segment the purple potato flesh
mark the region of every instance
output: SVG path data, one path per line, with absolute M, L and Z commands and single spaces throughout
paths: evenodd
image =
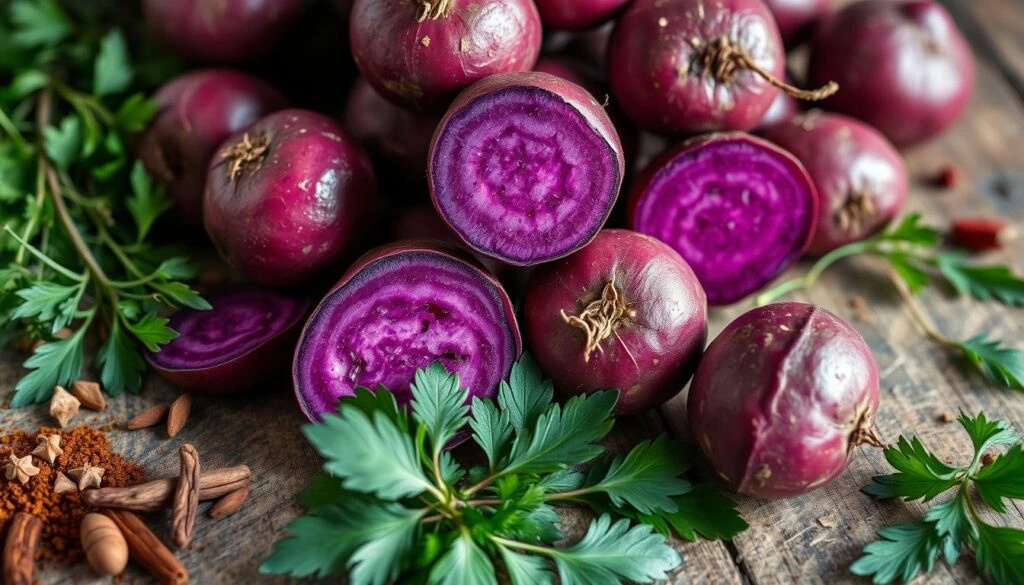
M 703 285 L 710 305 L 725 305 L 735 302 L 760 289 L 794 263 L 806 249 L 814 230 L 817 212 L 817 195 L 808 173 L 794 156 L 764 140 L 741 133 L 725 133 L 692 139 L 669 151 L 645 171 L 633 187 L 630 226 L 635 230 L 658 238 L 676 250 L 691 266 Z
M 339 397 L 352 395 L 356 387 L 388 387 L 404 405 L 412 398 L 408 390 L 415 371 L 437 361 L 460 375 L 460 381 L 472 396 L 491 397 L 521 352 L 521 340 L 509 298 L 494 277 L 457 253 L 435 244 L 404 242 L 372 251 L 356 263 L 319 305 L 304 328 L 295 355 L 293 375 L 299 406 L 310 420 L 318 421 L 324 412 L 332 412 Z
M 429 175 L 432 199 L 440 215 L 471 249 L 514 265 L 531 265 L 563 257 L 587 244 L 604 224 L 616 201 L 624 170 L 623 150 L 611 121 L 597 100 L 579 85 L 546 73 L 520 73 L 489 77 L 461 93 L 439 126 L 431 149 Z

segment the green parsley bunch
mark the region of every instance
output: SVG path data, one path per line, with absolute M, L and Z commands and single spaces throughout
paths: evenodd
M 981 302 L 996 301 L 1013 306 L 1024 306 L 1024 280 L 1003 265 L 979 265 L 968 262 L 966 253 L 959 250 L 937 252 L 943 238 L 937 229 L 920 223 L 920 214 L 912 213 L 895 226 L 873 237 L 840 247 L 821 257 L 804 276 L 785 281 L 761 293 L 755 300 L 758 305 L 768 304 L 789 293 L 811 287 L 825 270 L 841 259 L 857 255 L 868 255 L 885 261 L 894 275 L 894 281 L 917 323 L 933 341 L 963 355 L 989 380 L 1007 388 L 1024 390 L 1024 351 L 1004 346 L 1001 341 L 989 339 L 987 335 L 980 334 L 965 341 L 954 340 L 942 335 L 924 315 L 914 298 L 924 287 L 933 284 L 937 276 L 959 296 L 970 296 Z
M 604 391 L 572 398 L 563 405 L 552 402 L 552 386 L 529 356 L 524 355 L 501 385 L 496 400 L 472 398 L 472 415 L 467 405 L 468 393 L 440 363 L 416 372 L 410 409 L 399 406 L 388 389 L 360 390 L 340 402 L 338 412 L 303 430 L 325 461 L 324 470 L 299 497 L 308 512 L 287 526 L 292 536 L 279 542 L 260 570 L 265 573 L 323 577 L 347 572 L 353 585 L 381 585 L 392 582 L 455 585 L 494 585 L 501 569 L 513 585 L 552 584 L 556 574 L 563 585 L 614 585 L 623 581 L 648 583 L 665 578 L 682 560 L 665 539 L 672 532 L 685 539 L 729 538 L 747 528 L 731 501 L 712 485 L 695 486 L 682 477 L 692 463 L 692 454 L 666 437 L 640 443 L 625 455 L 607 456 L 597 442 L 610 431 L 617 391 Z M 562 537 L 555 505 L 571 503 L 590 507 L 600 514 L 575 545 L 557 546 Z M 445 446 L 470 434 L 487 463 L 464 468 Z M 572 466 L 593 463 L 586 472 Z
M 955 564 L 966 548 L 972 550 L 979 573 L 1001 585 L 1024 584 L 1024 531 L 1009 527 L 990 525 L 982 517 L 970 490 L 993 511 L 1006 514 L 1006 499 L 1024 501 L 1024 444 L 1015 430 L 1002 420 L 990 420 L 982 413 L 972 419 L 961 413 L 959 421 L 971 439 L 975 452 L 970 464 L 962 466 L 947 465 L 926 448 L 917 437 L 908 441 L 902 436 L 896 445 L 885 448 L 886 459 L 898 472 L 894 474 L 878 476 L 862 491 L 879 499 L 903 498 L 907 501 L 921 500 L 927 502 L 953 489 L 952 498 L 931 508 L 920 522 L 884 528 L 877 532 L 881 539 L 865 545 L 864 555 L 850 567 L 854 574 L 873 577 L 874 584 L 883 585 L 897 580 L 908 581 L 920 572 L 930 573 L 940 553 L 948 563 Z M 998 445 L 1010 447 L 986 465 L 983 456 Z
M 143 130 L 158 106 L 145 93 L 169 75 L 169 66 L 151 53 L 132 26 L 139 18 L 124 3 L 99 1 L 62 5 L 53 0 L 14 0 L 0 9 L 0 160 L 0 326 L 10 339 L 43 340 L 24 364 L 31 372 L 18 382 L 11 406 L 20 406 L 47 400 L 56 384 L 66 385 L 78 377 L 82 367 L 85 335 L 91 328 L 105 338 L 96 355 L 96 365 L 106 392 L 138 391 L 145 366 L 138 344 L 154 351 L 177 335 L 156 312 L 163 307 L 210 307 L 185 281 L 196 277 L 197 265 L 174 250 L 151 243 L 151 226 L 172 205 L 130 153 L 134 136 Z M 129 50 L 129 39 L 140 39 Z

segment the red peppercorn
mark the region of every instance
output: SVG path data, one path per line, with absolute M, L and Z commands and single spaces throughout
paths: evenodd
M 948 189 L 956 187 L 959 184 L 960 178 L 958 170 L 953 165 L 945 165 L 940 169 L 936 179 L 937 184 L 942 187 Z
M 998 220 L 985 218 L 966 218 L 955 221 L 952 226 L 950 234 L 950 241 L 957 246 L 973 252 L 980 252 L 1002 248 L 1003 242 L 1002 240 L 1007 226 L 1004 222 Z

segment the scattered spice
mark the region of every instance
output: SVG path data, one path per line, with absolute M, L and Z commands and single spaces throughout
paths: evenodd
M 192 402 L 191 396 L 187 394 L 183 394 L 172 402 L 169 408 L 167 416 L 167 433 L 169 437 L 173 437 L 185 426 L 191 410 Z
M 956 187 L 960 181 L 960 176 L 957 168 L 952 165 L 947 164 L 939 169 L 939 171 L 935 179 L 936 184 L 941 187 L 948 189 Z
M 179 450 L 180 462 L 180 471 L 172 504 L 172 540 L 179 549 L 187 546 L 194 528 L 199 498 L 200 465 L 198 452 L 193 445 L 187 444 L 181 446 Z
M 89 506 L 116 508 L 145 512 L 161 510 L 170 506 L 177 482 L 177 478 L 163 478 L 128 487 L 107 487 L 82 493 L 82 498 Z M 200 501 L 216 499 L 249 485 L 252 471 L 245 465 L 232 467 L 207 471 L 201 474 L 198 484 L 198 496 Z
M 981 252 L 1003 248 L 1003 240 L 1007 235 L 1007 225 L 1000 220 L 985 218 L 966 218 L 954 221 L 949 235 L 950 241 L 957 246 L 973 252 Z
M 240 510 L 247 499 L 249 492 L 249 487 L 245 486 L 227 494 L 218 500 L 210 509 L 208 513 L 210 518 L 214 519 L 218 519 L 232 515 Z
M 27 455 L 23 457 L 17 457 L 13 453 L 9 455 L 9 461 L 5 467 L 5 476 L 8 481 L 18 481 L 23 485 L 27 484 L 30 478 L 40 474 L 40 469 L 32 464 L 32 455 Z
M 31 585 L 34 581 L 34 560 L 39 541 L 42 523 L 40 519 L 26 512 L 17 512 L 11 521 L 3 552 L 3 575 L 5 585 Z
M 947 424 L 951 423 L 955 420 L 955 416 L 949 411 L 944 411 L 938 416 L 938 420 L 943 423 Z
M 70 389 L 70 393 L 80 401 L 81 405 L 88 409 L 96 411 L 100 411 L 105 409 L 105 401 L 98 383 L 88 381 L 78 380 L 73 383 Z
M 996 456 L 991 452 L 986 452 L 981 456 L 980 462 L 982 467 L 986 467 L 992 464 L 996 460 Z
M 70 419 L 78 414 L 80 403 L 78 399 L 73 396 L 60 386 L 55 386 L 48 413 L 57 421 L 62 428 L 66 426 Z
M 81 524 L 80 535 L 81 544 L 89 564 L 99 575 L 117 575 L 125 569 L 128 561 L 128 548 L 126 539 L 112 519 L 105 515 L 97 513 L 91 513 L 86 515 Z
M 49 435 L 41 435 L 37 436 L 37 447 L 30 454 L 44 460 L 48 463 L 53 464 L 58 455 L 64 454 L 60 444 L 60 434 L 53 434 Z
M 126 428 L 130 430 L 136 430 L 155 426 L 164 420 L 169 410 L 169 405 L 165 404 L 158 404 L 143 411 L 128 421 Z
M 832 515 L 824 516 L 818 518 L 818 522 L 822 527 L 827 528 L 833 528 L 837 526 L 838 522 L 836 517 Z
M 79 535 L 79 528 L 82 518 L 92 509 L 82 501 L 78 491 L 58 493 L 55 486 L 60 473 L 67 474 L 68 470 L 88 464 L 105 468 L 103 483 L 108 486 L 124 487 L 138 483 L 143 479 L 143 469 L 126 461 L 121 455 L 111 452 L 108 439 L 101 430 L 86 426 L 79 426 L 62 432 L 58 429 L 45 427 L 31 433 L 20 430 L 0 430 L 0 460 L 6 460 L 12 455 L 21 457 L 29 454 L 35 446 L 37 435 L 60 435 L 62 452 L 51 465 L 44 460 L 35 460 L 40 472 L 29 484 L 22 485 L 17 482 L 0 482 L 0 534 L 5 533 L 17 512 L 29 513 L 42 521 L 39 557 L 47 561 L 74 562 L 82 557 Z
M 81 467 L 68 470 L 67 475 L 73 480 L 77 482 L 77 486 L 80 491 L 90 488 L 99 488 L 102 482 L 102 478 L 105 472 L 103 468 L 90 465 L 88 462 Z
M 856 309 L 863 309 L 867 307 L 867 302 L 864 296 L 856 295 L 850 298 L 849 303 L 850 307 Z
M 79 491 L 76 484 L 62 472 L 57 472 L 56 478 L 54 484 L 54 492 L 59 494 L 64 493 L 76 492 Z
M 131 558 L 152 572 L 163 585 L 183 585 L 188 582 L 189 577 L 187 569 L 174 555 L 152 532 L 136 514 L 122 510 L 107 510 L 103 511 L 115 524 L 125 538 Z

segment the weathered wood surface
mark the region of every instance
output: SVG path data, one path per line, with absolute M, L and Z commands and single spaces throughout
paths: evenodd
M 202 504 L 192 546 L 181 555 L 198 584 L 283 583 L 289 580 L 258 576 L 256 569 L 289 520 L 301 511 L 293 499 L 319 464 L 298 430 L 302 421 L 286 383 L 257 394 L 227 399 L 197 398 L 189 424 L 175 439 L 168 440 L 161 429 L 110 433 L 115 449 L 144 464 L 152 477 L 176 474 L 178 445 L 187 441 L 199 446 L 204 468 L 242 463 L 251 466 L 255 476 L 249 501 L 239 514 L 214 522 L 204 515 L 210 504 Z M 947 0 L 976 51 L 978 74 L 976 95 L 968 115 L 944 137 L 905 154 L 913 182 L 910 206 L 938 226 L 964 215 L 1002 216 L 1024 226 L 1024 4 L 1017 0 Z M 785 501 L 739 500 L 751 528 L 732 543 L 678 543 L 685 561 L 670 583 L 867 583 L 846 570 L 878 528 L 919 517 L 922 506 L 897 502 L 879 504 L 858 491 L 873 475 L 889 470 L 878 450 L 863 451 L 841 478 L 818 492 Z M 820 304 L 849 319 L 867 337 L 883 374 L 883 397 L 876 427 L 889 442 L 901 434 L 917 434 L 945 459 L 964 460 L 970 448 L 958 425 L 939 422 L 941 412 L 987 412 L 1024 428 L 1024 395 L 996 388 L 959 368 L 954 357 L 925 341 L 899 303 L 878 265 L 869 260 L 851 260 L 833 270 L 808 294 L 797 297 Z M 1024 310 L 948 298 L 931 290 L 923 295 L 926 309 L 944 332 L 958 339 L 986 331 L 1021 346 L 1024 335 Z M 623 447 L 666 430 L 686 437 L 685 392 L 658 411 L 621 421 L 608 443 Z M 109 401 L 106 413 L 84 412 L 74 422 L 124 421 L 152 404 L 171 401 L 177 391 L 152 377 L 141 397 L 123 396 Z M 50 566 L 40 571 L 41 584 L 104 583 L 82 565 L 75 567 Z M 49 422 L 42 407 L 0 412 L 0 428 L 30 428 Z M 953 568 L 940 564 L 927 583 L 971 583 L 980 581 L 967 560 Z M 21 355 L 0 354 L 0 403 L 20 376 Z M 954 190 L 939 190 L 927 182 L 944 164 L 956 165 L 963 180 Z M 750 306 L 743 304 L 711 313 L 712 335 Z M 1024 272 L 1024 243 L 991 257 Z M 169 539 L 169 513 L 150 515 L 148 522 L 162 538 Z M 569 534 L 580 531 L 586 516 L 567 513 L 564 520 Z M 131 565 L 126 583 L 149 583 L 149 577 Z M 1010 523 L 1024 528 L 1024 506 L 1016 502 Z M 848 305 L 854 294 L 868 299 L 867 310 L 857 312 Z

